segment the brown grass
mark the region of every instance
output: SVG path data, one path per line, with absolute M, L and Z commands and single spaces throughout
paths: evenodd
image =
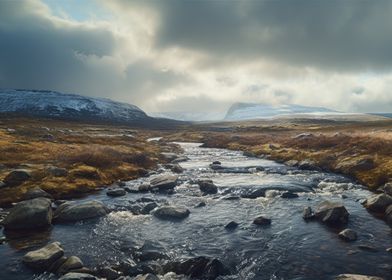
M 0 180 L 4 178 L 12 168 L 25 168 L 32 172 L 32 178 L 19 186 L 0 189 L 0 205 L 7 205 L 12 202 L 18 201 L 28 189 L 38 186 L 49 192 L 57 198 L 92 191 L 103 186 L 109 185 L 118 180 L 130 180 L 146 173 L 146 169 L 154 168 L 158 161 L 159 155 L 163 148 L 167 149 L 166 145 L 159 145 L 144 141 L 151 134 L 147 131 L 130 131 L 129 128 L 111 126 L 87 125 L 54 121 L 9 119 L 0 121 L 0 163 L 6 167 L 0 170 Z M 69 174 L 64 177 L 55 177 L 46 170 L 49 165 L 67 169 Z M 14 131 L 7 128 L 16 129 Z M 132 138 L 129 134 L 134 134 Z

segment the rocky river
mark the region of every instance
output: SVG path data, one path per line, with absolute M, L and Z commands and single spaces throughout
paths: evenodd
M 147 177 L 127 182 L 111 190 L 105 190 L 87 197 L 73 200 L 78 204 L 94 201 L 105 204 L 109 211 L 99 218 L 63 223 L 65 216 L 57 216 L 58 222 L 47 230 L 20 234 L 6 234 L 7 241 L 0 245 L 0 279 L 34 279 L 46 280 L 59 278 L 48 272 L 34 272 L 21 261 L 26 252 L 38 249 L 53 242 L 60 242 L 66 256 L 76 256 L 97 275 L 110 279 L 134 279 L 129 271 L 156 274 L 162 279 L 187 279 L 191 277 L 198 279 L 298 279 L 306 280 L 333 279 L 340 274 L 358 274 L 379 276 L 385 279 L 391 279 L 392 255 L 387 249 L 392 247 L 391 230 L 385 221 L 368 212 L 360 203 L 372 194 L 363 187 L 340 175 L 311 170 L 302 170 L 264 159 L 247 157 L 240 152 L 222 149 L 202 148 L 196 143 L 180 143 L 185 152 L 179 165 L 169 165 L 161 168 Z M 308 219 L 304 219 L 304 207 L 314 209 L 324 201 L 344 206 L 350 215 L 337 217 L 342 223 L 329 224 L 324 222 L 335 217 L 313 218 L 313 211 L 308 208 Z M 338 236 L 343 229 L 351 229 L 355 235 L 351 242 Z M 169 185 L 172 178 L 176 187 Z M 151 184 L 159 187 L 151 189 Z

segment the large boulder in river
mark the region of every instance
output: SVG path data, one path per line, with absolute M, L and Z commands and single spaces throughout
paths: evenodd
M 321 203 L 320 203 L 317 208 L 314 214 L 317 219 L 324 223 L 332 225 L 339 225 L 346 224 L 348 221 L 349 214 L 345 207 L 340 203 L 337 202 L 325 201 Z
M 190 212 L 188 209 L 182 207 L 168 206 L 163 206 L 158 208 L 157 208 L 152 212 L 155 217 L 162 219 L 179 219 L 177 220 L 183 219 L 189 216 Z
M 150 183 L 150 189 L 153 190 L 155 189 L 161 192 L 166 191 L 168 191 L 172 189 L 176 186 L 178 178 L 178 176 L 170 175 L 162 175 L 151 180 Z
M 202 256 L 193 258 L 183 261 L 170 263 L 165 266 L 164 269 L 165 272 L 174 272 L 180 275 L 186 275 L 192 278 L 209 280 L 213 280 L 220 276 L 230 274 L 227 268 L 223 263 L 216 259 L 212 259 L 207 257 Z
M 29 190 L 23 195 L 23 199 L 26 200 L 43 197 L 43 198 L 47 198 L 51 199 L 53 198 L 51 195 L 40 188 L 38 187 L 36 187 Z
M 13 207 L 3 222 L 5 229 L 14 230 L 19 230 L 39 228 L 46 227 L 50 225 L 52 220 L 52 216 L 51 201 L 46 198 L 36 198 L 31 200 L 27 200 L 20 202 Z
M 65 203 L 60 205 L 56 210 L 54 214 L 54 218 L 55 222 L 60 223 L 74 222 L 87 219 L 94 218 L 106 215 L 109 211 L 107 207 L 101 202 L 95 200 L 77 204 L 70 202 Z
M 58 274 L 62 275 L 67 273 L 73 270 L 79 269 L 83 267 L 83 263 L 79 258 L 75 256 L 70 256 L 72 257 L 68 257 L 64 263 L 60 266 L 57 272 Z
M 371 197 L 366 200 L 365 206 L 368 210 L 376 212 L 384 212 L 387 208 L 388 206 L 392 204 L 392 197 L 386 194 L 379 194 Z
M 212 180 L 199 180 L 198 183 L 199 186 L 202 193 L 203 192 L 205 194 L 216 194 L 218 190 L 217 186 L 214 184 Z
M 98 278 L 90 274 L 85 273 L 81 273 L 71 272 L 66 274 L 60 278 L 58 279 L 61 280 L 98 280 Z
M 23 263 L 24 263 L 31 268 L 40 271 L 46 270 L 59 259 L 65 254 L 59 242 L 54 242 L 40 249 L 33 251 L 27 253 L 22 259 Z
M 335 280 L 383 280 L 383 278 L 374 276 L 370 276 L 354 274 L 342 274 L 335 277 Z
M 9 187 L 13 186 L 17 186 L 21 184 L 31 178 L 31 174 L 30 171 L 22 169 L 17 169 L 12 171 L 4 178 L 3 182 Z

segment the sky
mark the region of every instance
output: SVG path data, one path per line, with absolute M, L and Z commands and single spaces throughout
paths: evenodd
M 46 89 L 97 97 L 105 97 L 137 105 L 148 112 L 224 112 L 233 102 L 249 102 L 275 104 L 296 104 L 327 107 L 334 110 L 350 112 L 392 112 L 392 1 L 385 0 L 150 0 L 0 0 L 0 88 Z

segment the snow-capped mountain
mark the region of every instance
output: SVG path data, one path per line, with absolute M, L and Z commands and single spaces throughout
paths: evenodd
M 130 123 L 152 119 L 147 114 L 137 107 L 126 103 L 116 102 L 109 99 L 85 97 L 79 95 L 62 93 L 53 91 L 35 90 L 0 89 L 0 113 L 4 113 L 16 115 L 33 116 L 74 120 L 102 121 L 107 122 Z
M 240 120 L 258 119 L 263 118 L 268 118 L 287 115 L 304 114 L 315 115 L 332 114 L 339 113 L 329 109 L 321 107 L 311 107 L 299 105 L 290 104 L 284 105 L 277 105 L 277 106 L 265 104 L 245 103 L 234 103 L 229 109 L 224 119 L 229 121 Z

